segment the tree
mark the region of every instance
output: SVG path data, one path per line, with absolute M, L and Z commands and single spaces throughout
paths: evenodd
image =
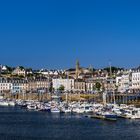
M 22 70 L 26 69 L 22 66 L 20 66 L 18 67 Z
M 101 87 L 101 86 L 100 82 L 96 82 L 95 86 L 98 91 L 100 91 Z
M 113 73 L 118 71 L 119 70 L 124 70 L 124 68 L 121 68 L 112 66 L 111 68 L 112 72 Z M 107 67 L 102 70 L 107 70 L 105 71 L 110 72 L 110 67 Z
M 52 93 L 54 90 L 52 82 L 51 81 L 49 88 L 49 92 Z
M 64 92 L 65 88 L 63 85 L 59 85 L 61 86 L 57 89 L 62 92 L 63 90 Z
M 25 76 L 29 77 L 33 77 L 34 75 L 30 73 Z
M 11 73 L 11 72 L 15 69 L 6 65 L 7 71 Z

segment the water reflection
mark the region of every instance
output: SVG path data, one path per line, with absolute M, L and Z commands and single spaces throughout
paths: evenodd
M 66 140 L 119 140 L 130 140 L 134 139 L 135 140 L 139 140 L 140 138 L 140 120 L 130 120 L 120 119 L 116 122 L 111 122 L 100 120 L 87 118 L 82 115 L 58 114 L 52 114 L 41 112 L 34 112 L 18 109 L 20 108 L 0 108 L 0 140 L 56 140 L 61 140 L 59 139 Z

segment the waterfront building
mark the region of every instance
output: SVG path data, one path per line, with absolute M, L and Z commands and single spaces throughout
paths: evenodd
M 27 87 L 27 91 L 33 92 L 37 92 L 39 90 L 43 90 L 47 92 L 49 90 L 50 84 L 50 80 L 48 78 L 42 77 L 40 78 L 33 78 L 27 79 L 28 86 Z
M 73 91 L 74 89 L 74 79 L 67 79 L 69 78 L 65 79 L 60 78 L 58 79 L 52 79 L 53 89 L 54 87 L 55 91 L 59 89 L 61 87 L 59 86 L 64 86 L 64 90 L 67 91 Z
M 12 78 L 12 88 L 11 92 L 14 94 L 18 93 L 22 93 L 23 91 L 27 91 L 28 85 L 27 80 L 18 78 Z
M 12 82 L 10 78 L 6 78 L 0 77 L 0 93 L 8 92 L 12 90 Z
M 0 77 L 0 93 L 13 93 L 11 94 L 21 93 L 29 91 L 30 92 L 35 91 L 37 92 L 38 90 L 42 90 L 46 91 L 49 90 L 50 84 L 50 80 L 46 78 L 37 78 L 33 79 L 32 77 L 32 79 L 24 78 L 8 78 Z
M 120 79 L 118 76 L 116 79 L 116 84 L 118 88 L 118 92 L 122 92 L 123 93 L 130 90 L 131 88 L 131 75 L 129 74 L 123 74 Z
M 138 69 L 137 71 L 133 71 L 132 74 L 132 90 L 137 91 L 139 92 L 140 90 L 140 71 Z
M 86 79 L 86 92 L 91 93 L 94 91 L 95 84 L 95 80 L 92 78 L 88 78 L 90 79 Z
M 82 79 L 75 79 L 74 86 L 74 91 L 85 92 L 86 90 L 86 82 Z
M 104 83 L 104 87 L 107 91 L 112 92 L 115 90 L 116 90 L 116 79 L 112 78 L 107 78 L 109 79 L 106 79 Z

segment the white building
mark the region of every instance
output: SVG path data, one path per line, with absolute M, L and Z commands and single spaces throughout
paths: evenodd
M 130 73 L 128 74 L 123 74 L 122 76 L 116 77 L 116 85 L 118 88 L 118 92 L 125 92 L 131 89 L 131 80 Z
M 7 67 L 6 66 L 2 66 L 1 70 L 3 71 L 7 71 Z
M 26 74 L 26 70 L 24 68 L 18 67 L 11 73 L 15 75 L 20 75 L 25 76 Z
M 57 90 L 61 87 L 59 86 L 64 86 L 65 91 L 70 91 L 74 89 L 74 79 L 54 79 L 52 80 L 53 86 L 53 87 L 56 91 Z
M 136 72 L 132 72 L 132 89 L 135 90 L 140 90 L 140 71 L 134 71 Z
M 2 78 L 1 76 L 0 81 L 0 93 L 6 92 L 7 91 L 11 91 L 12 87 L 12 81 L 11 80 L 7 78 Z

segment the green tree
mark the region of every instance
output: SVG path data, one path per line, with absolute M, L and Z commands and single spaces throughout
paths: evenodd
M 100 82 L 96 82 L 95 86 L 98 91 L 102 90 L 101 89 L 101 83 Z
M 49 92 L 52 93 L 54 90 L 52 82 L 51 81 L 49 88 Z
M 112 66 L 111 68 L 112 72 L 113 73 L 118 71 L 119 70 L 124 70 L 124 68 L 121 68 Z M 105 71 L 110 72 L 110 67 L 107 67 L 102 70 L 107 70 Z
M 64 92 L 65 88 L 63 85 L 59 85 L 61 86 L 57 89 L 62 92 L 63 90 Z
M 26 69 L 22 66 L 19 66 L 19 67 L 21 70 Z

